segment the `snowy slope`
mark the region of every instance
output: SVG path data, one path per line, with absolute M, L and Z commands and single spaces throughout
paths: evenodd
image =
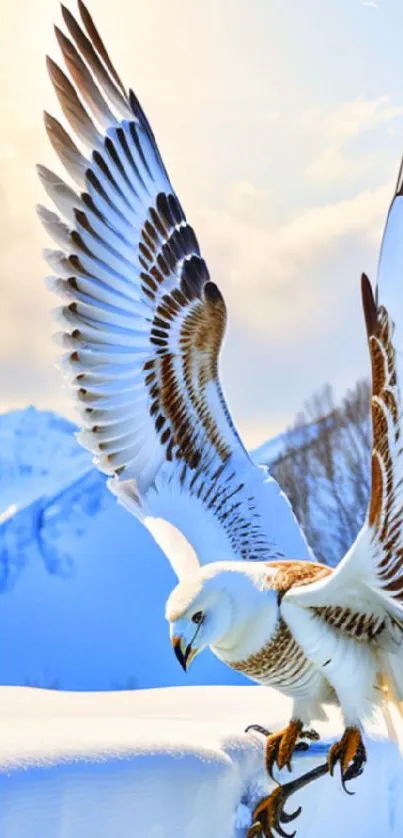
M 0 835 L 9 838 L 124 838 L 245 838 L 253 804 L 268 788 L 263 765 L 262 743 L 242 731 L 248 722 L 257 721 L 278 728 L 290 712 L 290 703 L 269 688 L 195 688 L 103 694 L 71 694 L 7 688 L 0 689 Z M 289 810 L 301 803 L 304 811 L 295 826 L 298 838 L 340 838 L 341 834 L 353 838 L 400 838 L 403 819 L 403 769 L 400 757 L 392 744 L 374 741 L 369 743 L 369 758 L 364 775 L 353 784 L 357 795 L 350 797 L 342 792 L 338 779 L 323 778 L 289 802 Z M 323 761 L 324 743 L 307 756 L 300 754 L 296 761 L 296 774 L 307 770 Z M 329 722 L 317 726 L 323 737 L 333 738 L 340 728 L 336 713 Z

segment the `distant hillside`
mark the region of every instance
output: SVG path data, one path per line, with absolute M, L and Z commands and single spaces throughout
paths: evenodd
M 297 517 L 317 558 L 322 561 L 333 566 L 340 560 L 353 542 L 365 518 L 369 494 L 370 456 L 371 431 L 369 409 L 370 388 L 366 381 L 360 381 L 356 388 L 347 394 L 340 405 L 334 406 L 331 390 L 327 387 L 309 402 L 299 416 L 295 427 L 261 447 L 255 454 L 258 461 L 268 465 L 272 474 L 289 497 Z

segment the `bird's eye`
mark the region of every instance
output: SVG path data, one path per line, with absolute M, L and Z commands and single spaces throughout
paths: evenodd
M 203 622 L 204 616 L 202 611 L 198 611 L 192 616 L 192 620 L 195 624 L 199 624 Z

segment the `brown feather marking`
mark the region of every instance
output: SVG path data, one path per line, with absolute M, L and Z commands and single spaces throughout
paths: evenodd
M 377 336 L 371 335 L 369 342 L 372 370 L 372 393 L 373 397 L 381 397 L 386 385 L 387 387 L 388 364 L 388 360 L 384 347 Z
M 103 60 L 108 69 L 126 99 L 126 90 L 112 62 L 90 14 L 82 0 L 78 0 L 78 5 L 81 18 L 93 45 Z
M 312 607 L 312 610 L 334 628 L 358 640 L 370 642 L 376 640 L 386 627 L 385 621 L 372 614 L 364 614 L 339 606 Z M 293 587 L 298 587 L 315 582 L 332 574 L 332 569 L 319 563 L 299 561 L 285 561 L 269 561 L 266 566 L 278 568 L 277 572 L 274 577 L 270 576 L 268 580 L 269 586 L 283 595 Z M 395 581 L 391 586 L 397 587 L 403 583 Z
M 403 525 L 403 508 L 397 508 L 397 493 L 399 489 L 396 483 L 392 446 L 400 441 L 401 410 L 397 397 L 396 357 L 393 342 L 394 327 L 385 308 L 381 305 L 377 308 L 371 286 L 367 278 L 363 275 L 362 282 L 363 305 L 367 329 L 372 371 L 372 392 L 371 408 L 373 432 L 373 439 L 371 469 L 371 494 L 368 517 L 368 522 L 373 531 L 373 541 L 378 543 L 377 552 L 383 551 L 377 562 L 378 576 L 384 589 L 398 600 L 403 600 L 403 548 L 401 544 Z
M 363 308 L 367 331 L 368 339 L 372 335 L 376 333 L 378 320 L 377 317 L 377 309 L 371 284 L 366 274 L 364 272 L 361 277 L 361 288 Z
M 386 627 L 386 622 L 376 615 L 353 611 L 350 607 L 343 608 L 339 606 L 316 606 L 311 609 L 331 627 L 359 641 L 371 643 L 376 640 Z
M 297 692 L 299 684 L 306 681 L 306 679 L 314 676 L 314 668 L 302 651 L 284 620 L 280 617 L 275 631 L 268 643 L 257 652 L 242 660 L 231 662 L 231 668 L 241 672 L 255 680 L 291 692 Z
M 189 314 L 184 320 L 180 335 L 180 344 L 183 351 L 183 371 L 185 381 L 192 405 L 202 423 L 210 442 L 216 449 L 222 461 L 226 460 L 230 454 L 230 450 L 221 437 L 220 431 L 210 415 L 207 398 L 207 388 L 211 381 L 218 381 L 218 357 L 226 326 L 226 309 L 224 300 L 219 292 L 211 293 L 206 289 L 214 283 L 207 283 L 203 301 L 197 301 L 190 309 Z M 198 370 L 198 389 L 194 387 L 193 373 Z
M 80 101 L 74 88 L 64 73 L 52 59 L 47 56 L 47 69 L 60 104 L 63 111 L 72 128 L 83 141 L 95 146 L 102 143 L 102 138 Z
M 280 561 L 267 562 L 268 568 L 273 567 L 278 568 L 277 572 L 274 576 L 269 576 L 268 581 L 270 587 L 283 595 L 291 588 L 309 584 L 331 575 L 333 571 L 331 568 L 320 563 L 300 560 L 290 561 Z
M 222 296 L 215 287 L 203 294 L 203 299 L 196 299 L 189 303 L 185 295 L 178 289 L 164 295 L 157 307 L 150 333 L 150 341 L 159 348 L 159 357 L 155 359 L 155 367 L 159 383 L 159 403 L 153 409 L 154 420 L 160 427 L 160 414 L 168 421 L 172 434 L 171 440 L 180 455 L 192 469 L 199 463 L 201 455 L 197 441 L 200 435 L 192 426 L 189 420 L 189 401 L 197 416 L 211 445 L 215 448 L 221 460 L 225 461 L 230 454 L 230 449 L 222 438 L 218 427 L 210 415 L 207 398 L 207 387 L 212 380 L 218 381 L 218 356 L 226 324 L 226 308 Z M 184 392 L 174 357 L 169 351 L 169 331 L 173 322 L 182 317 L 179 338 L 179 344 L 182 355 L 182 368 L 185 386 Z M 157 283 L 146 273 L 141 273 L 143 291 L 154 296 L 157 292 Z
M 399 407 L 395 393 L 389 389 L 385 389 L 383 393 L 383 400 L 389 412 L 391 413 L 394 425 L 396 426 L 397 433 L 396 434 L 396 441 L 399 437 Z
M 160 408 L 161 412 L 169 421 L 174 441 L 181 451 L 185 460 L 192 459 L 192 453 L 194 453 L 194 443 L 190 425 L 187 420 L 187 409 L 186 402 L 180 391 L 180 384 L 177 379 L 177 375 L 175 369 L 174 358 L 172 354 L 168 353 L 161 359 L 159 367 L 160 383 Z
M 371 461 L 371 483 L 372 483 L 370 504 L 369 513 L 369 526 L 379 527 L 382 509 L 382 499 L 384 494 L 383 475 L 379 456 L 377 452 L 373 450 Z
M 98 56 L 91 42 L 87 37 L 73 16 L 66 7 L 62 5 L 62 15 L 71 36 L 97 78 L 107 91 L 110 98 L 117 106 L 126 110 L 129 115 L 130 112 L 127 97 L 122 95 L 121 93 L 112 81 L 110 76 L 104 65 Z
M 74 157 L 78 164 L 82 166 L 83 170 L 88 163 L 75 144 L 69 135 L 58 121 L 51 115 L 45 111 L 44 114 L 44 121 L 47 134 L 50 141 L 56 153 L 65 165 L 64 161 L 67 155 Z

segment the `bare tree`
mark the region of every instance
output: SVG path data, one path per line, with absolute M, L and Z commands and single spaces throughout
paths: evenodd
M 353 542 L 364 520 L 369 495 L 370 457 L 370 418 L 369 411 L 370 389 L 367 381 L 363 380 L 358 382 L 354 389 L 348 392 L 340 405 L 335 406 L 331 387 L 327 385 L 307 402 L 298 417 L 294 426 L 286 435 L 286 446 L 276 461 L 270 463 L 271 471 L 290 499 L 296 514 L 318 559 L 330 565 L 335 565 Z

